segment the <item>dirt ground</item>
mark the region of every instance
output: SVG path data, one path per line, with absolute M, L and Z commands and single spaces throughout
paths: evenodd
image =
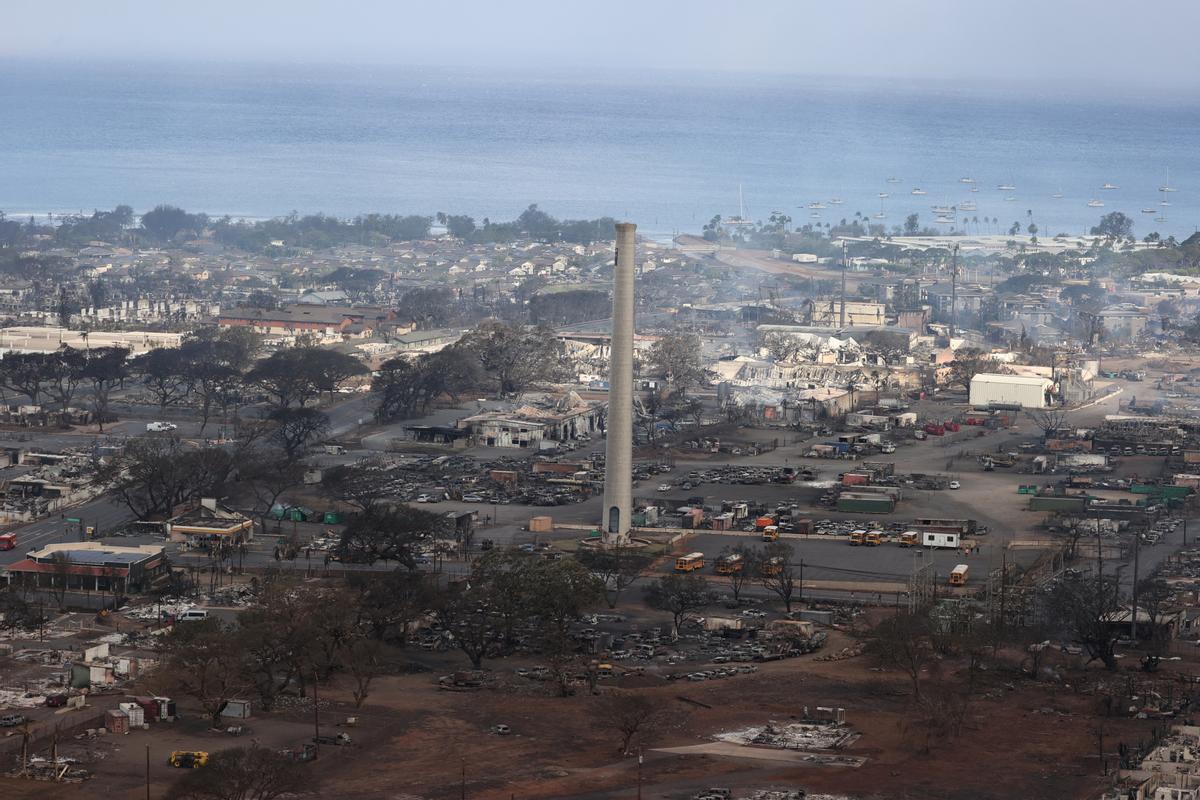
M 643 797 L 682 799 L 709 785 L 739 790 L 786 786 L 863 798 L 1091 798 L 1104 784 L 1098 756 L 1098 729 L 1102 726 L 1110 760 L 1120 741 L 1132 744 L 1147 736 L 1154 722 L 1102 716 L 1095 682 L 1123 683 L 1127 678 L 1056 662 L 1062 680 L 1035 684 L 1017 673 L 1015 654 L 1003 654 L 978 680 L 957 733 L 929 738 L 906 676 L 880 671 L 866 655 L 837 661 L 817 661 L 814 656 L 762 665 L 759 673 L 706 682 L 665 682 L 657 678 L 620 678 L 615 684 L 647 693 L 661 703 L 671 721 L 643 745 Z M 315 797 L 439 799 L 465 796 L 485 800 L 516 798 L 632 798 L 637 782 L 636 759 L 618 754 L 619 736 L 599 715 L 603 700 L 596 696 L 552 697 L 546 685 L 515 678 L 512 669 L 524 662 L 511 659 L 492 663 L 502 686 L 467 692 L 439 691 L 435 677 L 463 664 L 455 654 L 421 655 L 433 669 L 377 679 L 363 709 L 354 710 L 347 686 L 336 682 L 321 689 L 320 710 L 322 732 L 349 731 L 356 743 L 349 747 L 322 747 L 319 761 L 295 767 L 310 772 Z M 312 703 L 296 699 L 286 709 L 248 719 L 250 731 L 239 738 L 211 732 L 185 700 L 186 718 L 122 736 L 66 741 L 63 750 L 84 757 L 97 775 L 83 785 L 63 786 L 0 779 L 0 796 L 7 798 L 144 798 L 147 746 L 150 754 L 151 798 L 170 798 L 169 785 L 179 774 L 164 762 L 171 749 L 214 750 L 253 742 L 272 747 L 296 746 L 313 735 Z M 723 756 L 662 754 L 654 748 L 702 744 L 720 732 L 773 721 L 790 722 L 817 706 L 845 707 L 847 722 L 862 735 L 843 753 L 867 759 L 861 768 L 811 767 Z M 924 686 L 964 685 L 964 664 L 949 658 L 923 677 Z M 837 652 L 853 641 L 837 632 L 824 652 Z M 491 726 L 510 725 L 511 736 L 492 735 Z M 1162 685 L 1174 680 L 1168 671 L 1154 677 Z M 356 727 L 334 727 L 356 716 Z

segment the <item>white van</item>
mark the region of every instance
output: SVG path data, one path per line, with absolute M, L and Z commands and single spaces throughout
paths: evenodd
M 180 614 L 177 620 L 178 622 L 199 621 L 207 620 L 209 618 L 209 614 L 207 610 L 199 609 L 190 609 Z

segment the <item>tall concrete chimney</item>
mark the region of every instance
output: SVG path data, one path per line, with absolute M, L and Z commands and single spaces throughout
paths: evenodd
M 616 255 L 614 275 L 612 326 L 609 371 L 609 402 L 606 427 L 606 467 L 602 527 L 604 546 L 628 544 L 631 516 L 632 496 L 632 454 L 634 295 L 636 224 L 626 222 L 616 224 Z

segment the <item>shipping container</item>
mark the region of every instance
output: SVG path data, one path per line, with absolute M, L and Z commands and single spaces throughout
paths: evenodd
M 841 512 L 860 513 L 891 513 L 895 508 L 895 502 L 891 497 L 884 495 L 865 495 L 861 494 L 851 495 L 844 493 L 837 500 L 837 510 Z
M 948 518 L 926 518 L 915 518 L 911 526 L 916 530 L 923 532 L 936 532 L 955 533 L 963 535 L 973 534 L 978 526 L 975 519 Z
M 1086 507 L 1086 497 L 1080 496 L 1034 496 L 1030 498 L 1029 509 L 1033 511 L 1047 511 L 1080 512 L 1084 511 Z
M 1130 492 L 1137 494 L 1148 494 L 1168 498 L 1181 498 L 1185 497 L 1189 494 L 1190 490 L 1189 486 L 1177 485 L 1137 484 L 1130 485 Z

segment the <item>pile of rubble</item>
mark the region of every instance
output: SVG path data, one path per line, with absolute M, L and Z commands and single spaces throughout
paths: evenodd
M 840 651 L 827 653 L 816 657 L 814 661 L 839 661 L 860 656 L 865 652 L 867 646 L 863 643 L 859 643 L 842 649 Z
M 808 751 L 840 749 L 854 742 L 858 737 L 858 733 L 843 723 L 829 721 L 786 723 L 771 721 L 764 726 L 754 726 L 741 730 L 717 734 L 716 739 L 735 744 Z

